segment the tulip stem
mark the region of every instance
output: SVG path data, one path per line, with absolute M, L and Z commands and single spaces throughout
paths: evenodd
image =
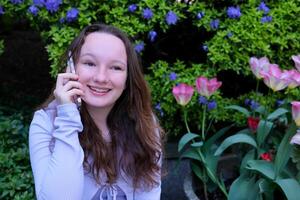
M 202 124 L 202 140 L 205 141 L 205 127 L 206 113 L 206 106 L 202 106 L 204 107 L 203 111 Z
M 211 170 L 207 164 L 206 160 L 200 149 L 197 149 L 197 151 L 204 166 L 207 172 L 207 174 L 214 183 L 217 184 L 217 185 L 226 197 L 227 198 L 228 198 L 228 194 L 226 190 L 226 189 L 223 184 L 221 184 L 219 180 Z
M 257 78 L 256 90 L 255 89 L 257 95 L 258 92 L 259 86 L 259 84 L 260 80 L 258 79 Z
M 184 119 L 185 125 L 187 129 L 188 133 L 190 133 L 190 131 L 187 121 L 187 112 L 188 111 L 184 110 Z

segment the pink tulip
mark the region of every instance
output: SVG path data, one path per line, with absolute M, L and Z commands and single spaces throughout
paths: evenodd
M 258 59 L 255 57 L 251 57 L 249 61 L 251 69 L 251 70 L 255 76 L 259 79 L 262 79 L 263 78 L 260 73 L 262 71 L 268 71 L 269 65 L 270 65 L 269 61 L 267 57 L 263 57 Z
M 300 126 L 300 101 L 293 101 L 292 103 L 291 101 L 292 107 L 292 116 L 297 126 Z
M 278 65 L 276 64 L 270 64 L 269 67 L 268 71 L 261 71 L 260 73 L 263 78 L 265 84 L 274 91 L 278 91 L 283 89 L 287 87 L 291 81 L 290 80 L 289 74 L 286 72 L 282 72 Z
M 292 137 L 290 143 L 292 144 L 296 144 L 300 145 L 300 130 L 297 130 L 296 134 Z
M 297 70 L 293 69 L 291 70 L 287 70 L 289 71 L 284 70 L 284 73 L 286 73 L 287 77 L 290 81 L 289 85 L 287 86 L 292 89 L 300 85 L 300 74 Z
M 205 77 L 201 77 L 203 76 L 196 78 L 196 87 L 199 94 L 208 98 L 222 85 L 222 82 L 219 81 L 215 78 L 209 80 Z
M 300 70 L 300 53 L 299 55 L 295 56 L 297 55 L 293 55 L 292 58 L 295 64 L 295 66 L 299 72 Z
M 185 106 L 187 104 L 188 104 L 192 97 L 194 92 L 194 88 L 193 87 L 183 83 L 181 83 L 178 85 L 173 87 L 172 91 L 173 95 L 175 98 L 178 104 Z

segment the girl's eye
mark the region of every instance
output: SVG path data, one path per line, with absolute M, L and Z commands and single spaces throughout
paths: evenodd
M 94 67 L 96 65 L 92 62 L 84 62 L 84 65 L 86 65 L 90 67 Z
M 118 66 L 112 66 L 111 69 L 116 70 L 122 70 L 122 67 Z

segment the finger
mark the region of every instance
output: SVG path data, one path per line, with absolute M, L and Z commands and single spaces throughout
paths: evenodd
M 83 87 L 81 83 L 77 81 L 69 81 L 63 86 L 64 90 L 64 91 L 68 91 L 72 89 L 73 88 L 77 88 L 83 90 Z
M 56 84 L 56 88 L 59 88 L 65 84 L 67 84 L 65 83 L 71 79 L 74 80 L 78 80 L 78 76 L 77 74 L 67 73 L 60 73 L 59 75 L 58 73 Z
M 70 90 L 67 92 L 67 96 L 68 95 L 74 99 L 75 97 L 80 96 L 84 96 L 84 92 L 82 90 L 75 88 Z

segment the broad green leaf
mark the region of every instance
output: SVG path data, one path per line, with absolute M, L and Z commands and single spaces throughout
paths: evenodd
M 196 149 L 192 148 L 190 149 L 189 149 L 182 154 L 181 157 L 184 158 L 188 158 L 200 161 L 202 162 L 201 158 L 200 158 L 199 154 Z
M 204 147 L 206 151 L 211 148 L 211 147 L 215 142 L 218 139 L 224 135 L 233 125 L 231 125 L 226 127 L 225 127 L 220 130 L 217 132 L 207 140 L 206 141 L 204 145 Z
M 236 134 L 243 134 L 252 135 L 253 134 L 250 130 L 249 128 L 244 128 L 246 129 L 243 129 L 237 132 Z
M 200 142 L 196 142 L 191 144 L 192 147 L 199 147 L 203 146 L 203 142 L 201 140 Z
M 256 159 L 255 158 L 255 149 L 253 149 L 249 151 L 248 152 L 244 157 L 242 160 L 240 167 L 240 174 L 241 174 L 246 170 L 246 166 L 248 161 Z
M 197 165 L 193 162 L 191 163 L 191 167 L 193 171 L 199 179 L 203 181 L 204 182 L 206 182 L 206 178 L 203 172 L 203 167 L 202 169 Z
M 268 114 L 267 120 L 271 120 L 270 121 L 275 119 L 284 114 L 288 112 L 288 110 L 283 108 L 279 108 L 273 112 L 269 115 Z
M 258 194 L 258 187 L 255 186 L 255 177 L 253 177 L 251 178 L 244 174 L 243 174 L 235 180 L 232 184 L 230 188 L 229 193 L 228 200 L 254 200 L 258 199 L 255 196 L 250 194 Z
M 215 155 L 221 155 L 223 152 L 225 150 L 230 146 L 237 143 L 246 143 L 251 145 L 256 148 L 257 146 L 256 142 L 251 136 L 244 134 L 238 134 L 231 136 L 224 140 L 218 148 L 215 153 Z
M 233 109 L 238 111 L 242 113 L 247 117 L 251 116 L 250 115 L 250 113 L 247 109 L 237 105 L 233 105 L 225 107 L 225 109 Z
M 273 200 L 273 194 L 275 187 L 274 188 L 275 184 L 274 185 L 272 181 L 267 181 L 269 180 L 262 178 L 257 181 L 259 188 L 259 193 L 264 194 L 266 200 Z
M 277 177 L 285 166 L 289 159 L 292 153 L 292 147 L 294 147 L 290 144 L 290 140 L 291 136 L 295 134 L 297 129 L 296 125 L 293 123 L 287 130 L 280 144 L 277 152 L 275 158 L 275 173 L 276 177 Z
M 300 196 L 300 186 L 298 182 L 294 179 L 277 179 L 275 182 L 278 184 L 283 191 L 288 200 L 298 200 Z
M 186 133 L 180 140 L 178 146 L 178 152 L 180 152 L 187 143 L 194 139 L 198 137 L 201 137 L 197 134 L 191 133 Z
M 262 120 L 261 119 L 258 125 L 257 132 L 256 136 L 257 134 L 257 140 L 258 146 L 259 146 L 264 143 L 264 141 L 272 129 L 273 125 L 273 122 Z
M 247 169 L 257 171 L 259 172 L 266 177 L 272 180 L 276 179 L 275 178 L 275 174 L 274 167 L 273 163 L 265 161 L 266 160 L 249 160 L 247 164 Z
M 215 157 L 214 152 L 212 149 L 204 152 L 201 153 L 203 153 L 205 158 L 205 162 L 207 166 L 211 171 L 214 175 L 216 178 L 217 174 L 217 166 L 219 159 L 220 156 L 216 156 Z

